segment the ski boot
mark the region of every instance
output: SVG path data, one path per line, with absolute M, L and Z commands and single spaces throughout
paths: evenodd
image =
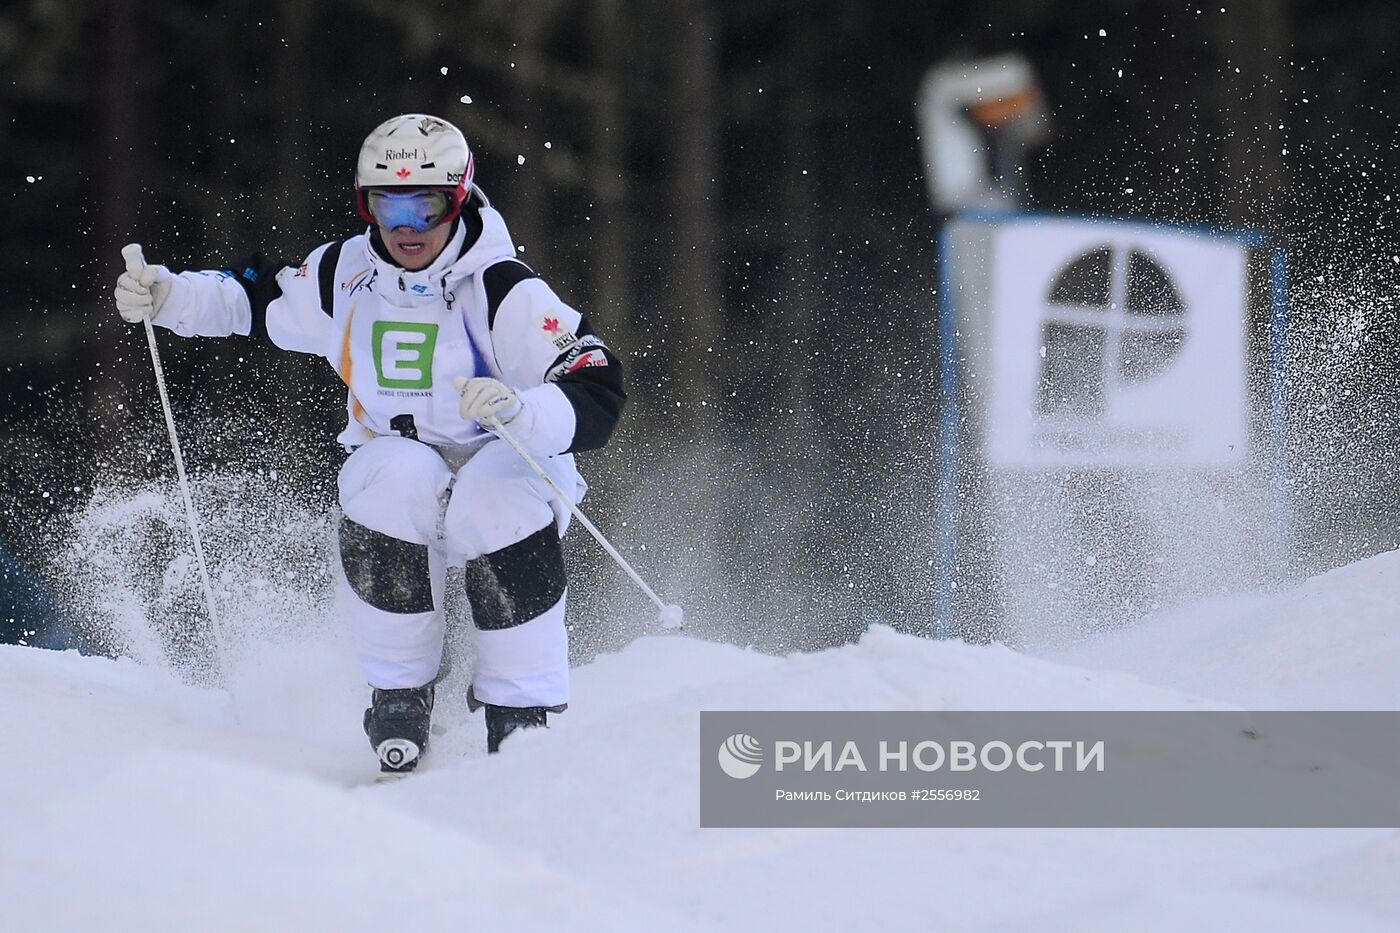
M 374 689 L 371 707 L 365 710 L 364 728 L 371 745 L 380 759 L 382 772 L 406 772 L 414 769 L 427 746 L 435 691 L 432 683 L 418 688 L 394 689 Z
M 502 741 L 510 734 L 520 729 L 547 727 L 547 714 L 551 712 L 558 713 L 562 712 L 567 708 L 567 704 L 549 707 L 538 706 L 532 707 L 507 707 L 486 703 L 476 699 L 473 688 L 469 687 L 467 698 L 469 710 L 473 712 L 480 708 L 484 708 L 487 728 L 487 749 L 490 754 L 498 753 Z

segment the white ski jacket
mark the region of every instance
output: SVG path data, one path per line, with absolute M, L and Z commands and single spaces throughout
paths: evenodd
M 281 348 L 325 357 L 347 386 L 347 426 L 338 439 L 349 449 L 380 435 L 402 434 L 442 448 L 471 447 L 488 437 L 475 422 L 461 419 L 453 377 L 492 376 L 517 390 L 525 406 L 513 429 L 523 446 L 539 456 L 550 456 L 601 447 L 613 432 L 625 400 L 620 363 L 582 314 L 562 301 L 544 281 L 515 257 L 516 251 L 501 214 L 475 196 L 465 205 L 443 253 L 426 269 L 410 273 L 389 260 L 375 230 L 316 248 L 300 266 L 269 261 L 259 254 L 226 270 L 180 273 L 180 283 L 152 322 L 186 336 L 265 335 Z

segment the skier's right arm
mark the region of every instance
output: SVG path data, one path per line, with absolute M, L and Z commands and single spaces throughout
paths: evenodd
M 115 292 L 115 299 L 121 318 L 133 324 L 145 319 L 174 331 L 182 336 L 225 336 L 233 334 L 249 335 L 252 317 L 250 306 L 243 289 L 225 272 L 198 272 L 172 273 L 165 265 L 147 265 L 139 244 L 130 244 L 121 251 L 127 267 L 119 278 Z
M 169 329 L 182 336 L 249 336 L 269 338 L 282 349 L 324 354 L 331 319 L 321 310 L 319 296 L 307 271 L 324 255 L 325 247 L 317 248 L 300 267 L 271 261 L 260 253 L 224 269 L 175 273 L 163 266 L 147 266 L 135 244 L 122 250 L 129 266 L 119 279 L 115 294 L 119 312 L 124 320 L 134 323 L 148 317 L 152 323 Z

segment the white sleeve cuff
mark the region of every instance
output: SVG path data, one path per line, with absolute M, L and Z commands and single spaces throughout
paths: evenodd
M 523 390 L 519 394 L 522 404 L 521 412 L 507 427 L 527 451 L 538 456 L 553 456 L 563 453 L 572 445 L 576 428 L 576 416 L 572 403 L 557 385 L 550 383 Z
M 234 334 L 246 336 L 251 332 L 252 310 L 242 286 L 229 274 L 217 272 L 184 272 L 171 277 L 171 291 L 152 323 L 169 329 L 182 336 L 226 336 Z

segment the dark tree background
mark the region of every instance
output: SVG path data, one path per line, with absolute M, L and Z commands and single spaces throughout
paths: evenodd
M 11 0 L 0 13 L 0 193 L 7 210 L 0 278 L 0 431 L 4 444 L 2 536 L 12 551 L 41 566 L 54 529 L 101 483 L 121 474 L 170 474 L 142 333 L 119 322 L 110 299 L 124 242 L 142 241 L 150 261 L 201 269 L 259 250 L 292 258 L 360 228 L 350 188 L 354 159 L 365 132 L 398 111 L 429 111 L 458 123 L 476 151 L 479 182 L 506 216 L 527 260 L 595 321 L 627 360 L 632 406 L 615 444 L 583 465 L 596 487 L 588 505 L 660 586 L 730 636 L 775 647 L 840 640 L 874 619 L 916 628 L 925 621 L 935 415 L 936 218 L 926 196 L 913 104 L 924 71 L 945 58 L 1022 50 L 1038 70 L 1057 132 L 1028 168 L 1036 208 L 1261 228 L 1289 247 L 1294 279 L 1293 420 L 1310 442 L 1298 451 L 1299 569 L 1311 569 L 1396 544 L 1396 322 L 1397 16 L 1384 0 L 1215 0 L 1204 2 L 1005 0 L 992 4 L 770 0 L 553 0 L 423 3 L 77 0 Z M 281 467 L 303 478 L 306 501 L 330 503 L 344 393 L 326 365 L 245 342 L 164 339 L 175 407 L 200 469 Z M 579 586 L 583 614 L 611 612 L 602 591 Z M 239 413 L 234 430 L 212 416 Z M 590 555 L 574 558 L 615 577 Z

